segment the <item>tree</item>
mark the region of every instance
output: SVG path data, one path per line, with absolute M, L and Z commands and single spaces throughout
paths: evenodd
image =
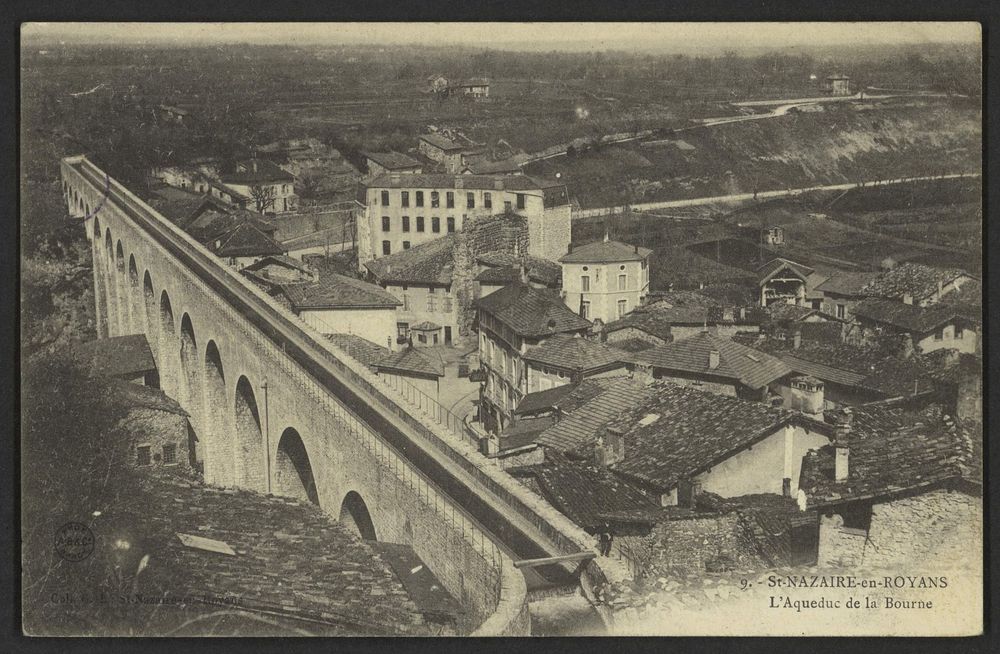
M 275 201 L 276 197 L 274 187 L 272 186 L 254 185 L 250 187 L 250 193 L 255 203 L 258 213 L 263 213 L 274 208 Z

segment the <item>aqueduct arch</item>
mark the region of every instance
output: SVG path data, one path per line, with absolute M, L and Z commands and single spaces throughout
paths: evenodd
M 115 272 L 114 276 L 117 304 L 117 310 L 119 335 L 124 335 L 132 333 L 129 318 L 129 307 L 126 277 L 126 267 L 124 255 L 124 250 L 121 239 L 119 239 L 115 250 L 114 267 Z
M 143 310 L 144 304 L 140 286 L 136 262 L 134 254 L 130 254 L 128 266 L 128 285 L 129 289 L 128 298 L 129 311 L 128 312 L 131 330 L 132 333 L 147 333 L 148 329 L 144 321 L 145 312 Z
M 198 437 L 203 443 L 202 434 L 203 430 L 202 409 L 203 388 L 201 372 L 202 368 L 200 359 L 198 355 L 198 347 L 192 322 L 189 314 L 184 313 L 181 319 L 180 332 L 180 362 L 182 395 L 183 399 L 182 403 L 191 415 L 191 422 Z
M 107 228 L 105 234 L 105 243 L 106 255 L 104 258 L 105 264 L 105 286 L 107 294 L 108 318 L 108 328 L 109 336 L 114 336 L 122 334 L 119 330 L 120 325 L 118 317 L 118 287 L 114 273 L 115 265 L 114 247 L 110 228 Z
M 163 364 L 159 349 L 159 333 L 161 328 L 156 305 L 154 288 L 150 274 L 147 269 L 143 275 L 142 294 L 142 305 L 146 329 L 145 333 L 152 353 L 156 361 L 158 370 L 162 376 Z
M 233 418 L 228 409 L 225 375 L 221 355 L 215 342 L 210 340 L 207 344 L 204 365 L 204 398 L 202 440 L 205 446 L 205 480 L 210 483 L 225 486 L 232 486 L 236 484 L 234 457 L 236 453 L 234 433 Z
M 339 521 L 349 530 L 366 540 L 378 540 L 376 530 L 369 511 L 361 495 L 354 491 L 350 491 L 345 497 L 341 505 Z
M 179 365 L 178 357 L 179 349 L 176 337 L 174 317 L 168 292 L 163 289 L 160 299 L 160 310 L 159 357 L 161 387 L 169 396 L 178 398 L 179 382 L 177 376 Z
M 306 500 L 316 505 L 320 504 L 313 471 L 306 448 L 298 432 L 294 428 L 288 427 L 282 434 L 278 444 L 274 465 L 272 489 L 275 494 Z
M 263 435 L 261 417 L 253 387 L 245 376 L 240 376 L 236 386 L 234 412 L 237 449 L 237 478 L 239 486 L 260 491 L 265 490 L 265 476 Z

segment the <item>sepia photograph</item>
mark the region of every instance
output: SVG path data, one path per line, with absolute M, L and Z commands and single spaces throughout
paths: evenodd
M 984 468 L 983 27 L 977 22 L 315 23 L 24 22 L 19 32 L 19 166 L 20 532 L 20 629 L 26 637 L 627 636 L 979 636 L 984 630 Z

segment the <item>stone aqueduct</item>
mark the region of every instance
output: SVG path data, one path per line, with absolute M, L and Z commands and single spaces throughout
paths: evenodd
M 525 576 L 512 566 L 512 559 L 571 554 L 590 547 L 586 535 L 450 434 L 430 413 L 383 385 L 377 377 L 329 343 L 82 156 L 62 160 L 63 193 L 71 216 L 83 219 L 92 244 L 99 335 L 146 334 L 160 371 L 161 387 L 187 410 L 207 483 L 244 488 L 311 501 L 367 538 L 411 545 L 466 610 L 461 627 L 476 634 L 522 634 L 528 631 Z M 584 588 L 602 573 L 593 561 L 585 570 Z M 541 569 L 550 579 L 565 575 L 570 566 Z

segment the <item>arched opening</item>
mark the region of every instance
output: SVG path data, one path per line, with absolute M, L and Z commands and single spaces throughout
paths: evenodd
M 345 497 L 342 503 L 339 520 L 348 529 L 366 540 L 378 540 L 373 522 L 367 507 L 362 497 L 356 491 L 351 491 Z
M 105 244 L 106 254 L 103 267 L 104 281 L 104 286 L 106 290 L 107 321 L 108 327 L 108 336 L 120 336 L 118 316 L 118 291 L 115 276 L 113 272 L 115 264 L 113 243 L 110 228 L 107 228 L 105 235 Z
M 143 298 L 141 291 L 136 263 L 134 255 L 130 253 L 128 267 L 129 297 L 129 320 L 132 333 L 141 333 L 145 334 L 148 330 L 144 322 L 144 318 L 145 312 L 140 309 L 144 306 Z
M 293 428 L 286 428 L 282 434 L 278 444 L 274 465 L 273 474 L 274 481 L 272 487 L 275 494 L 306 500 L 319 506 L 319 500 L 310 460 L 304 444 L 298 432 Z
M 177 345 L 174 317 L 170 300 L 168 293 L 165 289 L 161 294 L 160 301 L 160 324 L 159 347 L 160 379 L 162 388 L 170 397 L 179 398 L 179 386 L 177 376 L 178 363 L 177 358 L 179 349 Z
M 198 349 L 192 322 L 190 316 L 186 313 L 182 316 L 180 328 L 180 353 L 181 385 L 183 389 L 181 396 L 181 402 L 190 415 L 191 422 L 200 439 L 204 430 L 202 416 L 203 393 L 200 360 L 198 356 Z
M 128 295 L 126 281 L 126 266 L 122 241 L 118 240 L 116 248 L 115 263 L 115 269 L 116 271 L 115 280 L 117 303 L 117 312 L 119 324 L 119 335 L 131 334 L 129 320 Z
M 158 371 L 162 370 L 163 364 L 160 356 L 159 345 L 159 340 L 160 324 L 158 318 L 154 289 L 149 271 L 146 270 L 143 277 L 142 296 L 143 294 L 142 303 L 145 323 L 147 327 L 146 332 L 147 339 L 149 343 L 151 351 L 157 364 Z
M 235 421 L 235 431 L 237 442 L 238 486 L 255 490 L 265 490 L 263 435 L 261 425 L 261 420 L 255 393 L 248 379 L 242 375 L 237 382 L 234 411 Z
M 95 244 L 99 244 L 100 240 L 101 231 L 99 218 L 95 216 L 94 219 L 94 228 Z
M 209 341 L 206 347 L 204 368 L 205 376 L 202 441 L 207 451 L 202 452 L 201 464 L 205 479 L 209 483 L 224 486 L 235 486 L 234 441 L 233 428 L 227 406 L 227 398 L 225 376 L 221 355 L 215 342 Z
M 94 220 L 92 242 L 92 261 L 94 280 L 95 315 L 98 337 L 104 337 L 108 336 L 107 293 L 104 266 L 104 258 L 101 252 L 101 229 L 99 220 L 96 216 Z

